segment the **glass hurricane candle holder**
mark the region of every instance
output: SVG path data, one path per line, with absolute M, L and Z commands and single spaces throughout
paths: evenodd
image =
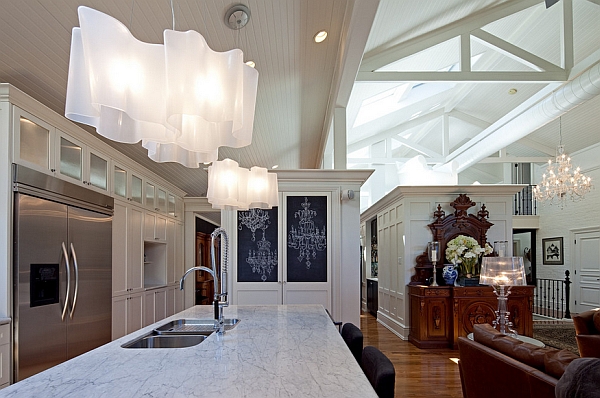
M 430 286 L 438 286 L 437 281 L 437 276 L 436 263 L 440 260 L 441 256 L 440 246 L 438 241 L 428 242 L 427 250 L 428 258 L 433 264 L 433 280 Z

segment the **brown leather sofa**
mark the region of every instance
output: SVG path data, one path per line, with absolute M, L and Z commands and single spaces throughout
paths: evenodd
M 461 336 L 458 341 L 460 355 L 459 368 L 464 398 L 507 398 L 534 397 L 553 398 L 555 394 L 555 387 L 559 379 L 570 362 L 580 357 L 567 350 L 560 350 L 548 347 L 541 348 L 501 334 L 489 324 L 483 324 L 474 326 L 474 342 Z
M 575 329 L 578 348 L 581 357 L 593 357 L 600 358 L 600 310 L 596 309 L 576 314 L 572 317 Z

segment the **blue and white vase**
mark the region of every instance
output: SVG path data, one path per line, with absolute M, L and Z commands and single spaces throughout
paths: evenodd
M 457 271 L 454 267 L 454 265 L 447 265 L 443 267 L 443 278 L 448 286 L 453 286 L 458 276 L 458 272 Z

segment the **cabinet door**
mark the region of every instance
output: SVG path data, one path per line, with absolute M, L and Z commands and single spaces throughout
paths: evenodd
M 145 212 L 144 213 L 144 239 L 149 240 L 155 240 L 156 213 L 152 212 L 147 211 Z
M 131 201 L 132 201 L 139 204 L 143 204 L 142 189 L 142 178 L 132 173 L 131 178 Z
M 127 325 L 127 309 L 129 298 L 129 296 L 125 295 L 124 296 L 114 297 L 112 300 L 112 333 L 111 335 L 113 341 L 128 334 Z
M 13 157 L 15 162 L 44 173 L 54 174 L 54 149 L 53 144 L 55 131 L 54 127 L 13 105 Z
M 176 313 L 175 308 L 176 302 L 176 298 L 177 290 L 179 290 L 178 286 L 172 286 L 174 285 L 167 287 L 166 298 L 166 317 L 168 317 L 175 314 Z
M 125 199 L 129 199 L 128 184 L 128 171 L 123 167 L 117 164 L 113 164 L 112 170 L 113 174 L 113 187 L 112 192 L 115 197 L 120 197 Z
M 143 328 L 155 322 L 154 315 L 155 317 L 155 304 L 154 291 L 146 291 L 144 295 L 143 306 Z
M 172 217 L 175 217 L 176 213 L 175 195 L 169 193 L 168 196 L 167 210 L 167 214 Z
M 167 317 L 167 288 L 163 288 L 155 291 L 154 294 L 154 311 L 155 309 L 154 316 L 154 322 L 157 322 Z
M 83 184 L 83 144 L 72 137 L 62 132 L 58 131 L 57 134 L 57 159 L 56 170 L 60 177 L 68 177 L 78 182 Z
M 144 202 L 146 207 L 151 210 L 156 210 L 155 202 L 156 188 L 154 184 L 152 182 L 146 181 L 144 185 Z
M 128 243 L 127 253 L 128 255 L 128 262 L 127 267 L 128 273 L 127 282 L 129 291 L 143 288 L 143 232 L 143 211 L 131 205 L 129 208 L 130 216 L 129 214 Z
M 10 367 L 9 363 L 10 355 L 10 324 L 0 325 L 0 385 L 6 384 L 10 382 L 10 377 L 9 373 Z
M 94 150 L 88 149 L 86 152 L 86 164 L 84 178 L 88 185 L 101 191 L 107 192 L 109 187 L 109 167 L 108 156 Z
M 165 216 L 157 215 L 156 217 L 156 221 L 154 235 L 154 239 L 157 240 L 166 241 L 167 239 L 167 219 Z
M 183 223 L 177 223 L 176 226 L 175 240 L 176 244 L 175 249 L 175 281 L 178 282 L 183 275 L 185 271 L 184 256 L 184 227 Z
M 128 299 L 127 312 L 127 332 L 128 334 L 140 329 L 142 328 L 143 314 L 142 310 L 143 306 L 142 292 L 136 294 L 132 294 Z
M 166 214 L 167 212 L 167 194 L 165 189 L 158 187 L 156 189 L 156 206 L 155 210 L 160 213 L 162 214 Z
M 128 210 L 127 205 L 122 203 L 118 200 L 114 201 L 114 211 L 112 225 L 112 288 L 113 296 L 126 293 L 128 289 L 127 281 L 128 277 Z
M 175 221 L 170 219 L 166 220 L 167 225 L 167 229 L 166 233 L 167 235 L 167 261 L 166 265 L 167 269 L 167 284 L 175 283 L 182 275 L 177 275 L 175 272 L 175 266 L 176 258 L 175 254 L 176 250 L 176 226 Z

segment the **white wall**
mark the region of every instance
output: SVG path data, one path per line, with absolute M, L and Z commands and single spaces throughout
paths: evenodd
M 572 202 L 568 200 L 562 209 L 558 206 L 538 203 L 539 229 L 537 236 L 536 251 L 537 277 L 561 280 L 565 278 L 565 269 L 574 272 L 570 263 L 572 246 L 569 236 L 571 231 L 577 229 L 600 226 L 600 213 L 598 209 L 600 202 L 600 146 L 596 145 L 583 152 L 572 155 L 572 165 L 579 165 L 584 173 L 592 178 L 592 184 L 596 186 L 584 199 L 578 202 Z M 563 237 L 565 265 L 543 265 L 542 238 Z

